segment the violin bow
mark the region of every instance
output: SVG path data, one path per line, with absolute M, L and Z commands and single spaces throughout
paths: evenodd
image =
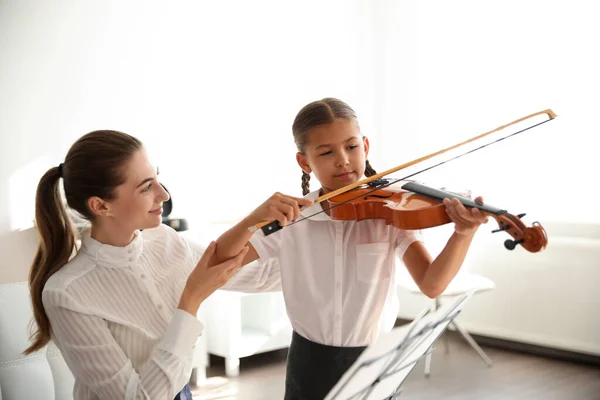
M 338 189 L 318 197 L 315 201 L 315 203 L 324 201 L 360 186 L 372 182 L 390 174 L 406 168 L 465 145 L 483 138 L 494 133 L 539 115 L 547 115 L 548 119 L 506 136 L 500 138 L 492 142 L 454 157 L 449 160 L 443 161 L 435 165 L 414 173 L 397 181 L 406 179 L 417 174 L 440 165 L 446 162 L 460 157 L 464 155 L 480 149 L 489 145 L 505 139 L 554 119 L 557 115 L 550 109 L 546 109 L 521 118 L 490 131 L 479 135 L 459 143 L 395 167 Z M 268 225 L 267 229 L 271 233 L 281 228 L 275 225 L 278 221 L 264 221 L 248 228 L 252 232 L 262 228 Z M 310 217 L 306 217 L 298 221 L 293 222 L 287 225 L 289 225 Z M 374 189 L 374 190 L 381 189 L 381 186 Z

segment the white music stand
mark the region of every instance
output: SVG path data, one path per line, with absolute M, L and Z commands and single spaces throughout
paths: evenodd
M 469 291 L 435 310 L 425 309 L 409 324 L 395 328 L 390 332 L 381 335 L 375 343 L 367 347 L 356 361 L 346 372 L 328 394 L 325 400 L 393 400 L 399 398 L 402 384 L 422 356 L 425 355 L 434 342 L 461 311 L 467 300 L 473 295 L 474 291 Z

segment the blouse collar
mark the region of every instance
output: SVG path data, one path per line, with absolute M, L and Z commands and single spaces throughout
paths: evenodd
M 134 232 L 135 237 L 127 246 L 121 247 L 104 244 L 91 237 L 90 229 L 87 229 L 81 232 L 81 250 L 93 258 L 98 265 L 110 268 L 122 268 L 129 267 L 132 263 L 137 262 L 142 253 L 143 247 L 143 241 L 141 231 L 137 230 Z

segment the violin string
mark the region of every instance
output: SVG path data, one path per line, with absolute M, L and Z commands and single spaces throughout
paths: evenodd
M 320 211 L 287 224 L 289 226 L 307 219 L 319 214 L 330 210 L 376 191 L 394 184 L 401 181 L 406 180 L 416 175 L 434 168 L 463 156 L 469 154 L 493 144 L 501 141 L 538 126 L 550 121 L 552 119 L 548 119 L 516 132 L 475 148 L 446 160 L 440 162 L 431 166 L 418 171 L 401 178 L 397 179 L 375 187 L 371 190 L 359 195 L 346 200 L 330 207 L 325 208 Z

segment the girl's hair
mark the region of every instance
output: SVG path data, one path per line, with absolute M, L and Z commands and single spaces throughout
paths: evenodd
M 35 211 L 35 220 L 39 235 L 39 245 L 30 270 L 29 279 L 29 287 L 33 310 L 33 316 L 36 327 L 30 337 L 31 344 L 23 353 L 29 354 L 44 347 L 51 338 L 51 326 L 43 306 L 42 293 L 47 280 L 64 265 L 67 263 L 75 250 L 76 233 L 62 198 L 59 181 L 63 177 L 64 193 L 67 205 L 91 223 L 94 218 L 87 204 L 89 198 L 95 196 L 109 200 L 115 198 L 115 188 L 125 181 L 124 165 L 134 153 L 142 148 L 142 144 L 138 139 L 121 132 L 109 130 L 100 130 L 88 133 L 75 142 L 69 150 L 64 162 L 57 167 L 50 168 L 39 181 L 36 194 Z
M 346 103 L 338 99 L 329 97 L 308 104 L 301 109 L 296 116 L 292 128 L 295 143 L 300 153 L 305 153 L 305 149 L 309 139 L 309 131 L 317 126 L 334 122 L 337 119 L 344 119 L 354 121 L 359 131 L 360 129 L 355 111 Z M 309 187 L 310 173 L 302 172 L 302 190 L 304 196 L 310 192 Z M 369 177 L 377 173 L 371 166 L 368 160 L 366 160 L 365 176 Z

